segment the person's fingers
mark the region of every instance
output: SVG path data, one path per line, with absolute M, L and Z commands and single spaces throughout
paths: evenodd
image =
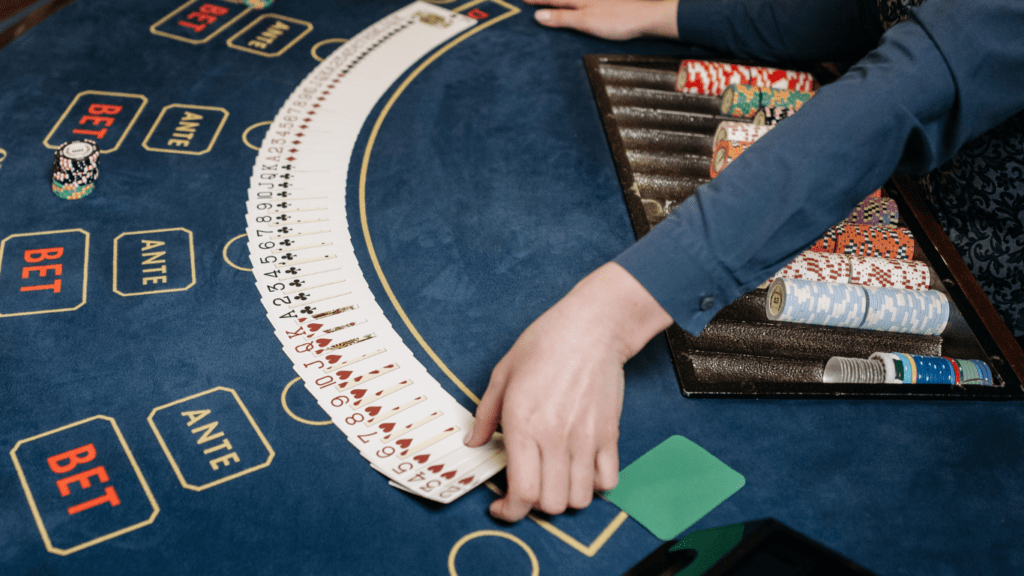
M 476 411 L 476 418 L 472 427 L 465 437 L 464 444 L 470 447 L 479 447 L 488 441 L 496 430 L 499 423 L 503 405 L 504 395 L 507 379 L 506 363 L 503 359 L 492 372 L 491 378 L 487 388 Z
M 614 443 L 610 445 L 602 447 L 597 454 L 596 463 L 596 467 L 595 488 L 602 491 L 607 491 L 613 489 L 618 483 L 618 476 L 619 468 L 617 447 Z
M 583 0 L 523 0 L 528 4 L 535 5 L 548 6 L 554 8 L 567 8 L 572 9 L 581 7 L 584 3 Z
M 578 10 L 566 9 L 543 9 L 535 11 L 535 17 L 536 21 L 545 26 L 555 28 L 570 28 L 580 30 L 583 25 L 584 12 Z
M 541 446 L 541 488 L 538 506 L 545 513 L 555 515 L 563 513 L 568 506 L 569 488 L 569 454 L 563 447 L 549 446 Z
M 592 501 L 595 479 L 595 458 L 592 449 L 589 454 L 574 456 L 570 463 L 570 480 L 568 505 L 573 508 L 580 509 L 586 508 Z
M 539 498 L 541 482 L 540 471 L 540 453 L 532 439 L 524 440 L 506 436 L 506 448 L 509 460 L 507 469 L 508 491 L 504 497 L 493 502 L 490 507 L 491 516 L 510 522 L 517 522 L 527 515 Z

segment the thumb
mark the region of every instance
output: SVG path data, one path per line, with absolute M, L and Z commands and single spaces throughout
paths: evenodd
M 464 439 L 464 444 L 470 447 L 478 447 L 487 442 L 495 432 L 499 423 L 503 404 L 505 384 L 505 379 L 497 377 L 498 370 L 496 367 L 486 390 L 476 411 L 476 416 L 473 426 Z

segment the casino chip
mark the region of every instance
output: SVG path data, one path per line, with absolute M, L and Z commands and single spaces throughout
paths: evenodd
M 89 140 L 77 140 L 64 143 L 56 150 L 52 173 L 52 192 L 61 199 L 73 200 L 82 198 L 92 193 L 99 175 L 98 164 L 100 153 L 96 142 Z
M 274 4 L 274 0 L 244 0 L 244 3 L 247 7 L 261 10 L 269 7 Z

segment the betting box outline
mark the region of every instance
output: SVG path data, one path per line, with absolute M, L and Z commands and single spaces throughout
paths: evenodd
M 159 506 L 114 418 L 103 415 L 96 415 L 25 439 L 19 440 L 10 451 L 11 456 L 34 518 L 48 552 L 61 556 L 67 556 L 84 549 L 133 531 L 153 523 L 160 510 Z M 16 455 L 17 450 L 23 445 L 39 439 L 98 419 L 106 420 L 110 423 L 152 507 L 153 511 L 148 519 L 77 545 L 69 549 L 54 548 L 42 519 L 23 470 Z
M 230 114 L 228 110 L 222 107 L 176 103 L 172 103 L 163 107 L 156 120 L 143 141 L 142 146 L 145 150 L 152 152 L 170 153 L 188 155 L 204 155 L 212 150 Z M 207 147 L 201 151 L 193 151 L 167 148 L 149 147 L 149 140 L 159 126 L 167 111 L 176 108 L 206 110 L 223 112 L 223 116 L 218 126 Z
M 2 267 L 3 254 L 8 240 L 12 238 L 78 232 L 84 235 L 85 239 L 84 249 L 82 291 L 82 301 L 77 305 L 70 308 L 48 309 L 33 311 L 8 314 L 4 314 L 0 311 L 0 318 L 71 311 L 77 310 L 87 303 L 88 268 L 89 251 L 90 233 L 80 228 L 62 230 L 27 233 L 13 234 L 6 237 L 0 242 L 0 267 Z
M 205 38 L 198 40 L 188 38 L 156 29 L 199 0 L 189 0 L 149 27 L 150 32 L 155 35 L 168 38 L 193 45 L 198 45 L 207 43 L 223 31 L 231 26 L 240 19 L 252 11 L 252 8 L 246 8 L 233 18 L 214 30 L 214 32 Z M 229 3 L 238 4 L 238 2 L 232 1 Z
M 258 55 L 269 58 L 275 58 L 284 54 L 303 38 L 311 32 L 314 28 L 313 23 L 295 18 L 273 13 L 269 13 L 261 15 L 232 36 L 226 42 L 227 46 L 233 49 Z M 253 28 L 261 21 L 269 18 L 273 18 L 295 24 L 299 24 L 306 25 L 306 30 L 300 33 L 286 45 L 277 52 L 273 53 L 265 52 L 247 47 L 234 44 L 233 41 Z
M 428 66 L 445 53 L 469 37 L 501 21 L 519 13 L 520 9 L 502 0 L 472 0 L 452 10 L 458 13 L 488 1 L 504 7 L 507 12 L 471 28 L 430 55 L 411 72 L 397 87 L 380 112 L 371 130 L 364 152 L 360 170 L 358 195 L 359 199 L 360 220 L 369 255 L 375 271 L 391 303 L 411 334 L 435 363 L 469 399 L 479 404 L 479 400 L 446 365 L 425 341 L 406 314 L 390 287 L 377 257 L 369 231 L 366 209 L 366 181 L 371 153 L 381 126 L 390 109 L 412 81 Z M 593 557 L 628 517 L 624 511 L 620 511 L 591 543 L 586 545 L 549 522 L 531 512 L 528 517 L 548 532 L 586 557 Z M 500 489 L 491 482 L 486 482 L 487 487 L 500 495 Z
M 120 233 L 113 241 L 113 268 L 112 291 L 124 297 L 174 292 L 186 291 L 196 284 L 196 272 L 194 248 L 194 239 L 192 231 L 182 227 L 170 228 Z M 131 235 L 152 234 L 169 232 L 182 231 L 186 233 L 188 237 L 191 272 L 191 281 L 187 286 L 180 288 L 174 288 L 137 292 L 123 292 L 119 290 L 117 285 L 118 275 L 119 240 L 123 237 Z
M 235 390 L 227 387 L 219 386 L 154 408 L 150 413 L 147 420 L 172 468 L 182 486 L 187 489 L 199 492 L 267 467 L 272 463 L 276 453 L 269 443 Z M 189 401 L 195 398 L 213 393 L 218 391 L 223 391 L 231 394 L 261 441 L 269 453 L 268 458 L 262 463 L 242 470 L 209 483 L 198 486 L 188 483 L 178 465 L 153 419 L 157 412 L 166 408 Z
M 141 100 L 141 104 L 116 143 L 113 148 L 98 150 L 104 154 L 114 152 L 118 150 L 128 134 L 131 130 L 148 103 L 148 99 L 145 95 L 139 94 L 90 90 L 86 90 L 78 93 L 62 114 L 51 130 L 47 135 L 43 142 L 44 146 L 54 150 L 59 149 L 63 143 L 57 144 L 52 144 L 48 141 L 61 126 L 69 113 L 73 110 L 80 98 L 87 95 L 99 95 L 112 96 L 126 98 L 137 98 Z

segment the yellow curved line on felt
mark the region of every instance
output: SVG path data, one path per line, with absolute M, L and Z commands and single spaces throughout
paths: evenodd
M 224 247 L 222 251 L 222 256 L 226 263 L 236 269 L 243 271 L 251 272 L 253 268 L 246 268 L 239 266 L 235 264 L 228 258 L 227 251 L 231 244 L 240 238 L 246 237 L 248 235 L 244 233 L 231 239 Z
M 453 47 L 469 37 L 500 21 L 519 13 L 520 9 L 502 2 L 496 2 L 508 8 L 509 12 L 471 29 L 451 41 L 434 53 L 422 63 L 402 82 L 382 109 L 370 133 L 362 161 L 359 185 L 359 199 L 360 219 L 367 248 L 372 263 L 385 291 L 399 316 L 426 353 L 457 387 L 465 393 L 474 403 L 479 404 L 480 400 L 446 365 L 425 341 L 413 324 L 398 301 L 387 280 L 377 257 L 369 231 L 365 200 L 366 188 L 366 180 L 371 152 L 384 119 L 398 98 L 415 78 L 428 66 Z M 463 7 L 469 7 L 472 3 Z
M 513 542 L 526 552 L 531 564 L 531 576 L 539 576 L 540 571 L 538 559 L 532 549 L 522 540 L 516 536 L 505 532 L 494 530 L 480 530 L 468 534 L 459 539 L 450 551 L 448 558 L 448 568 L 450 576 L 459 576 L 455 567 L 455 560 L 458 552 L 464 544 L 474 539 L 485 536 L 489 536 L 503 538 Z
M 262 122 L 256 123 L 250 126 L 243 132 L 242 137 L 243 143 L 248 147 L 258 152 L 261 148 L 259 146 L 255 146 L 248 141 L 248 136 L 250 132 L 254 129 L 264 125 L 268 126 L 274 122 L 272 121 L 264 121 Z
M 333 423 L 331 420 L 321 421 L 313 421 L 302 418 L 295 414 L 290 408 L 287 403 L 287 393 L 293 385 L 301 379 L 301 377 L 297 377 L 287 383 L 282 392 L 281 397 L 281 403 L 284 410 L 291 418 L 301 423 L 313 426 L 322 426 L 329 425 Z
M 335 43 L 341 44 L 347 42 L 349 39 L 341 38 L 331 38 L 320 41 L 314 44 L 310 51 L 312 58 L 318 62 L 323 62 L 325 58 L 318 55 L 317 50 L 321 47 L 328 44 Z

